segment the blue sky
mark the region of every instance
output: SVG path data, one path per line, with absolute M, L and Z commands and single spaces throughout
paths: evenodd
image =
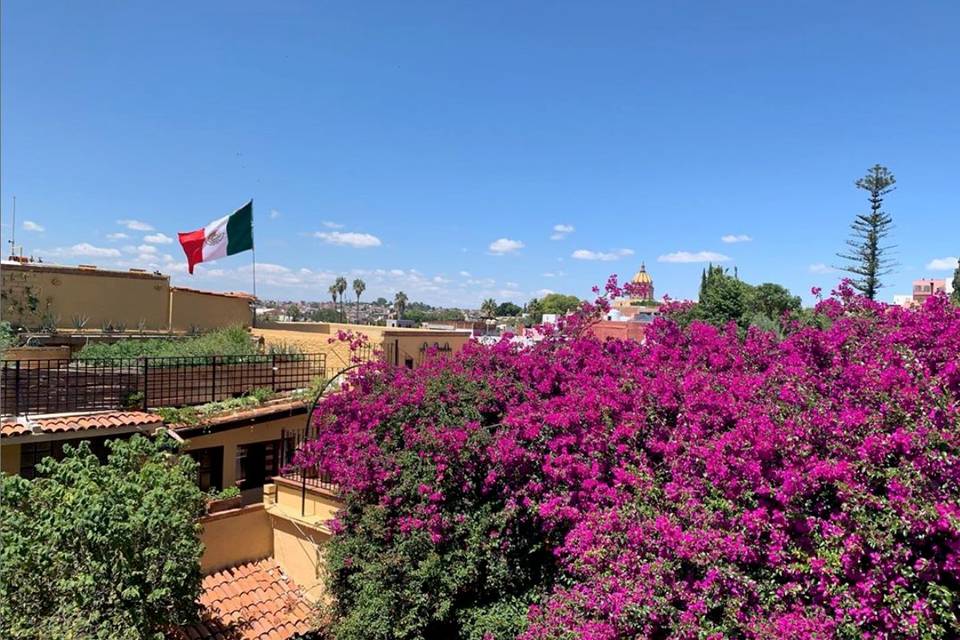
M 611 272 L 630 276 L 644 260 L 660 294 L 694 297 L 704 260 L 722 260 L 749 282 L 776 281 L 809 298 L 810 286 L 832 287 L 840 276 L 828 270 L 845 239 L 849 222 L 866 204 L 852 182 L 875 162 L 893 169 L 900 187 L 888 200 L 900 266 L 881 295 L 907 292 L 912 278 L 950 275 L 935 268 L 960 252 L 958 196 L 960 157 L 960 4 L 939 2 L 625 2 L 621 3 L 505 2 L 44 2 L 5 0 L 2 17 L 2 207 L 6 242 L 13 194 L 17 196 L 17 243 L 48 261 L 162 269 L 181 284 L 221 290 L 250 289 L 249 255 L 236 255 L 188 274 L 175 232 L 195 229 L 255 198 L 259 294 L 294 299 L 323 299 L 333 276 L 365 277 L 370 298 L 404 289 L 412 299 L 447 305 L 476 305 L 485 297 L 522 302 L 547 290 L 584 295 Z

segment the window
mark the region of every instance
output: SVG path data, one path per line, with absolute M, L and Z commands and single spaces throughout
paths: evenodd
M 275 476 L 279 472 L 281 441 L 276 440 L 267 442 L 253 443 L 238 446 L 235 464 L 238 483 L 242 490 L 252 489 L 262 487 L 268 478 Z
M 202 491 L 219 490 L 222 488 L 223 471 L 223 447 L 213 447 L 189 451 L 188 453 L 199 465 L 197 472 L 197 484 Z
M 32 479 L 36 477 L 36 465 L 47 457 L 52 457 L 57 460 L 61 460 L 63 456 L 62 446 L 62 442 L 56 441 L 48 441 L 37 443 L 28 443 L 21 445 L 20 454 L 20 475 L 27 479 Z

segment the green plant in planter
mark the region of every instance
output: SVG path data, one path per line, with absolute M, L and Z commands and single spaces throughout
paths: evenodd
M 239 487 L 235 486 L 228 486 L 221 490 L 211 490 L 207 492 L 207 499 L 210 501 L 216 501 L 227 500 L 239 497 L 241 494 Z

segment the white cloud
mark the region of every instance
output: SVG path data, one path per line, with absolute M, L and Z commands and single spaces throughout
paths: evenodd
M 552 290 L 547 288 L 543 288 L 534 292 L 535 297 L 540 298 L 554 293 L 556 292 Z
M 406 273 L 401 269 L 391 269 L 389 272 L 390 275 L 399 277 L 403 277 Z
M 36 232 L 42 232 L 46 229 L 44 227 L 37 223 L 29 220 L 25 220 L 22 224 L 23 229 L 27 231 Z
M 466 271 L 460 271 L 459 274 L 460 276 L 469 278 L 471 276 L 470 272 Z
M 154 246 L 147 244 L 142 244 L 137 247 L 137 251 L 142 255 L 147 254 L 156 254 L 158 249 Z
M 285 274 L 291 271 L 289 268 L 282 265 L 270 263 L 257 263 L 257 267 L 258 273 L 275 274 Z
M 433 278 L 433 282 L 439 284 L 445 284 L 450 282 L 452 281 L 442 276 L 436 276 Z
M 938 258 L 934 259 L 927 263 L 926 269 L 937 271 L 952 271 L 956 269 L 958 265 L 958 258 L 955 256 L 947 256 L 949 257 Z
M 373 235 L 365 233 L 332 231 L 334 232 L 315 232 L 315 237 L 319 238 L 330 244 L 345 246 L 349 246 L 355 248 L 367 248 L 381 246 L 382 242 L 379 238 Z
M 752 237 L 748 235 L 744 234 L 728 234 L 721 237 L 721 241 L 725 243 L 730 244 L 748 242 L 752 241 Z
M 117 249 L 98 247 L 85 242 L 73 245 L 69 247 L 61 247 L 45 252 L 51 255 L 63 257 L 120 257 L 121 253 Z
M 550 237 L 551 240 L 561 240 L 574 231 L 575 229 L 573 225 L 563 224 L 557 224 L 553 226 L 553 233 Z
M 134 231 L 153 231 L 154 227 L 147 223 L 133 219 L 122 219 L 117 221 L 118 224 Z
M 808 266 L 809 273 L 820 274 L 828 274 L 837 271 L 832 267 L 824 263 L 815 263 Z
M 271 209 L 269 215 L 270 219 L 275 219 L 280 218 L 281 214 L 278 210 L 274 209 Z
M 340 229 L 344 227 L 344 225 L 336 222 L 330 221 L 322 221 L 322 226 L 331 229 Z
M 583 249 L 578 249 L 571 254 L 572 258 L 580 260 L 599 261 L 614 261 L 624 257 L 633 255 L 634 251 L 630 249 L 617 249 L 609 252 L 595 251 Z
M 510 289 L 515 289 L 519 288 L 519 284 L 515 282 L 507 282 L 506 281 L 505 286 Z
M 115 241 L 129 238 L 128 234 L 120 232 L 115 233 L 111 233 L 106 236 L 108 240 Z
M 658 256 L 658 262 L 677 263 L 723 262 L 729 261 L 730 257 L 716 252 L 708 251 L 689 252 L 687 251 L 679 251 L 664 255 Z
M 144 240 L 146 243 L 157 244 L 169 244 L 173 243 L 173 239 L 160 232 L 144 236 Z
M 488 248 L 491 253 L 497 255 L 502 255 L 514 252 L 520 250 L 525 246 L 523 242 L 507 238 L 499 238 L 491 243 Z

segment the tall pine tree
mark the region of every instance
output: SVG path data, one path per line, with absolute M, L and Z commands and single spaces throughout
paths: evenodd
M 855 182 L 856 187 L 869 192 L 870 214 L 858 214 L 851 225 L 851 237 L 847 242 L 849 248 L 847 253 L 839 253 L 838 257 L 848 261 L 841 269 L 856 276 L 852 279 L 852 285 L 871 300 L 875 298 L 879 289 L 883 286 L 881 278 L 891 273 L 894 263 L 886 254 L 893 247 L 881 244 L 892 228 L 892 217 L 882 209 L 885 196 L 894 190 L 895 177 L 887 168 L 878 164 L 871 168 L 864 177 Z

